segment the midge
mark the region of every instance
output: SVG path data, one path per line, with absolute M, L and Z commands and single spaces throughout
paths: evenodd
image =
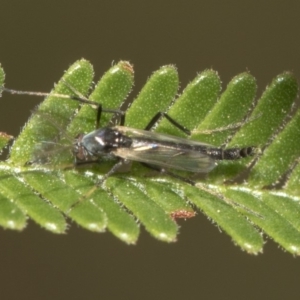
M 106 179 L 117 171 L 124 162 L 129 161 L 136 161 L 141 163 L 147 167 L 155 170 L 159 172 L 164 173 L 193 185 L 195 185 L 194 181 L 171 172 L 169 169 L 187 171 L 197 173 L 209 173 L 216 165 L 216 161 L 221 160 L 232 160 L 239 159 L 255 154 L 255 147 L 234 148 L 226 149 L 215 147 L 211 145 L 187 139 L 160 133 L 151 132 L 151 130 L 161 117 L 165 117 L 169 122 L 182 131 L 189 135 L 191 134 L 190 130 L 181 125 L 172 118 L 166 113 L 158 112 L 149 123 L 144 130 L 132 128 L 124 126 L 125 120 L 125 114 L 119 110 L 107 109 L 102 108 L 102 105 L 96 102 L 88 100 L 81 95 L 75 97 L 57 94 L 50 94 L 54 96 L 66 98 L 97 106 L 96 130 L 89 133 L 81 133 L 75 139 L 72 146 L 72 152 L 75 158 L 75 166 L 93 163 L 99 163 L 103 157 L 110 157 L 119 160 L 102 178 L 96 185 L 96 187 L 100 186 Z M 120 126 L 99 127 L 102 112 L 106 112 L 120 115 Z M 1 90 L 15 94 L 25 94 L 43 96 L 50 95 L 46 93 L 17 91 L 4 88 Z

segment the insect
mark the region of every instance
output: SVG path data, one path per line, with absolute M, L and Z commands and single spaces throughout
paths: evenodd
M 66 98 L 97 106 L 96 129 L 89 133 L 80 133 L 74 140 L 72 147 L 72 152 L 75 158 L 75 166 L 93 163 L 98 163 L 104 157 L 114 158 L 118 160 L 114 166 L 108 171 L 96 185 L 98 187 L 110 176 L 116 172 L 126 161 L 136 161 L 151 169 L 164 173 L 193 185 L 195 184 L 192 180 L 173 173 L 170 169 L 193 172 L 194 173 L 209 173 L 216 165 L 216 161 L 221 160 L 234 160 L 244 158 L 255 154 L 255 147 L 234 148 L 226 149 L 215 147 L 211 145 L 175 136 L 153 132 L 151 130 L 161 117 L 164 117 L 173 125 L 188 135 L 190 135 L 191 131 L 177 122 L 167 114 L 162 112 L 158 112 L 149 123 L 144 130 L 127 127 L 125 125 L 125 114 L 119 110 L 102 108 L 102 105 L 96 102 L 88 100 L 81 95 L 73 97 L 59 94 L 54 96 Z M 117 126 L 99 127 L 102 112 L 105 112 L 120 115 L 120 124 Z M 48 96 L 49 94 L 43 93 L 19 91 L 3 88 L 4 91 L 15 94 L 25 94 L 43 96 Z
M 112 127 L 105 127 L 99 128 L 87 134 L 82 133 L 74 140 L 73 153 L 79 163 L 95 161 L 104 156 L 111 156 L 119 160 L 104 177 L 104 180 L 111 175 L 127 160 L 140 162 L 147 167 L 172 176 L 194 185 L 194 182 L 169 171 L 171 169 L 186 171 L 197 173 L 206 173 L 211 171 L 216 165 L 216 160 L 233 160 L 243 158 L 254 154 L 255 147 L 236 148 L 224 149 L 200 142 L 178 137 L 165 134 L 157 133 L 150 131 L 155 123 L 163 116 L 176 127 L 188 134 L 190 134 L 189 130 L 178 123 L 167 114 L 159 112 L 153 118 L 144 130 L 137 129 L 124 126 L 125 118 L 124 114 L 121 119 L 120 125 Z M 99 124 L 101 115 L 101 106 L 99 106 L 97 116 L 97 124 Z

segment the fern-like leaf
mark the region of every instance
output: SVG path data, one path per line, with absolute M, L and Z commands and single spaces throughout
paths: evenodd
M 192 186 L 170 176 L 155 173 L 137 163 L 132 164 L 129 172 L 119 172 L 110 177 L 85 200 L 77 203 L 113 165 L 111 161 L 103 161 L 100 165 L 83 168 L 64 168 L 72 165 L 73 158 L 71 152 L 50 152 L 51 146 L 60 144 L 61 150 L 65 150 L 67 144 L 72 144 L 72 139 L 79 133 L 92 131 L 95 127 L 96 112 L 92 105 L 84 104 L 78 112 L 79 102 L 50 95 L 38 108 L 15 141 L 8 160 L 0 164 L 0 226 L 19 230 L 25 227 L 27 215 L 44 228 L 60 234 L 66 230 L 66 216 L 87 229 L 99 232 L 107 228 L 120 239 L 128 243 L 135 243 L 139 234 L 139 222 L 143 225 L 149 233 L 158 239 L 169 242 L 176 240 L 179 229 L 175 219 L 193 217 L 197 208 L 203 212 L 230 236 L 236 244 L 246 251 L 255 254 L 262 251 L 263 243 L 262 232 L 273 239 L 284 249 L 298 255 L 300 251 L 299 161 L 300 127 L 300 111 L 293 111 L 298 89 L 297 83 L 293 75 L 287 72 L 277 76 L 256 103 L 256 80 L 248 73 L 242 73 L 231 80 L 226 89 L 220 96 L 221 86 L 220 79 L 215 71 L 207 70 L 199 74 L 184 90 L 176 100 L 179 82 L 176 67 L 164 66 L 153 74 L 126 112 L 126 126 L 143 129 L 158 111 L 166 112 L 182 125 L 192 130 L 191 139 L 221 146 L 229 141 L 228 147 L 241 147 L 254 146 L 258 148 L 256 155 L 237 161 L 221 161 L 213 171 L 201 178 L 180 172 L 180 176 L 191 176 L 197 185 Z M 110 69 L 95 86 L 88 99 L 102 103 L 104 108 L 119 108 L 133 86 L 133 69 L 129 63 L 121 61 Z M 75 96 L 69 85 L 85 96 L 91 88 L 94 73 L 92 67 L 86 60 L 80 60 L 70 67 L 51 93 Z M 35 155 L 40 142 L 49 142 L 49 149 L 42 148 L 46 161 L 50 156 L 52 164 L 40 164 L 26 165 Z M 156 132 L 180 136 L 185 135 L 163 118 L 155 128 Z M 106 113 L 101 120 L 101 127 L 111 120 L 111 114 Z M 0 72 L 0 79 L 4 81 L 4 71 Z

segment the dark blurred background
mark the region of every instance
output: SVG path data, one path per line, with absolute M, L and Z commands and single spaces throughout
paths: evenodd
M 300 77 L 299 44 L 300 25 L 299 21 L 300 1 L 287 1 L 190 1 L 15 1 L 1 1 L 0 36 L 0 61 L 6 73 L 6 87 L 26 90 L 49 91 L 71 63 L 83 57 L 91 61 L 96 71 L 96 80 L 115 62 L 121 59 L 130 61 L 135 66 L 135 88 L 130 98 L 134 97 L 153 71 L 166 64 L 177 64 L 182 88 L 199 72 L 207 68 L 213 68 L 218 71 L 225 87 L 230 79 L 238 73 L 248 70 L 257 78 L 259 95 L 277 74 L 287 70 Z M 300 259 L 282 251 L 271 241 L 267 239 L 263 254 L 256 256 L 246 254 L 233 244 L 229 238 L 200 213 L 193 219 L 180 222 L 181 228 L 178 243 L 166 244 L 153 239 L 143 230 L 137 246 L 127 246 L 108 233 L 97 234 L 86 231 L 72 224 L 67 235 L 54 235 L 29 222 L 28 227 L 21 233 L 0 229 L 0 293 L 2 299 L 194 299 L 288 299 L 298 296 L 300 291 Z M 34 108 L 42 99 L 4 94 L 1 99 L 0 129 L 16 136 Z

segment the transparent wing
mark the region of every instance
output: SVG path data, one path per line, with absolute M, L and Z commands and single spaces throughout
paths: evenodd
M 42 142 L 37 144 L 36 145 L 33 150 L 33 152 L 31 156 L 31 160 L 27 163 L 32 164 L 61 164 L 71 160 L 69 159 L 72 158 L 71 150 L 71 146 L 53 142 Z
M 148 131 L 140 130 L 119 126 L 117 126 L 117 129 L 126 135 L 132 138 L 132 145 L 128 148 L 119 148 L 114 151 L 114 154 L 125 159 L 142 162 L 162 167 L 175 169 L 193 172 L 204 173 L 211 171 L 215 166 L 215 161 L 203 152 L 200 150 L 212 146 L 202 143 L 186 139 Z

